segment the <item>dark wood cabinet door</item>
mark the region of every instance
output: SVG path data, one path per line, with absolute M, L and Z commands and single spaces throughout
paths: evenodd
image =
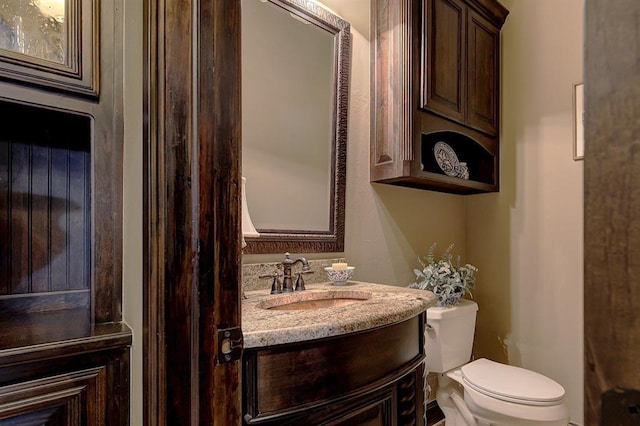
M 37 426 L 41 425 L 60 426 L 97 426 L 105 423 L 107 376 L 105 366 L 86 370 L 74 372 L 58 376 L 0 387 L 0 426 Z
M 499 30 L 480 15 L 469 9 L 468 14 L 467 37 L 468 42 L 467 49 L 467 111 L 466 122 L 469 126 L 492 135 L 497 134 L 498 124 L 499 78 Z
M 456 121 L 464 122 L 465 113 L 466 67 L 465 42 L 466 34 L 465 5 L 459 0 L 426 0 L 423 4 L 423 17 L 422 54 L 423 63 L 421 76 L 422 92 L 422 98 L 421 107 L 445 116 Z

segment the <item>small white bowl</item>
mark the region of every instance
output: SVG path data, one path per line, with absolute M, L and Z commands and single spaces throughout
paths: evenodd
M 331 267 L 326 267 L 324 268 L 330 281 L 332 281 L 334 285 L 339 286 L 346 285 L 347 281 L 352 278 L 355 269 L 356 268 L 352 266 L 348 266 L 347 269 L 335 269 Z

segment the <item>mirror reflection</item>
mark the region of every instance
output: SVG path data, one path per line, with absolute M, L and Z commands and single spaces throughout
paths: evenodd
M 0 48 L 49 61 L 65 64 L 65 60 L 67 41 L 65 24 L 66 8 L 66 0 L 3 0 L 0 4 Z
M 346 160 L 346 123 L 348 84 L 349 24 L 314 2 L 295 0 L 242 0 L 242 175 L 247 178 L 246 189 L 247 204 L 254 224 L 261 236 L 247 239 L 248 246 L 244 253 L 273 253 L 285 251 L 341 251 L 344 235 L 344 195 Z
M 334 103 L 333 99 L 334 69 L 334 35 L 272 3 L 255 0 L 243 0 L 242 44 L 242 117 L 243 153 L 242 164 L 243 176 L 247 178 L 247 200 L 254 224 L 258 230 L 298 230 L 329 231 L 332 164 L 331 159 Z

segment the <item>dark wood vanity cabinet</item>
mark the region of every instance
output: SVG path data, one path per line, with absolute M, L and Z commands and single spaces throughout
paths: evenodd
M 246 349 L 243 358 L 243 408 L 245 425 L 378 425 L 382 426 L 425 425 L 425 418 L 424 323 L 426 316 L 422 314 L 395 324 L 340 336 L 305 342 Z
M 372 76 L 373 82 L 371 160 L 371 181 L 465 194 L 471 193 L 497 191 L 499 180 L 499 134 L 500 30 L 509 12 L 496 0 L 375 0 L 373 11 L 373 25 L 375 38 L 372 44 Z M 468 178 L 449 175 L 435 154 L 436 142 L 445 142 L 455 153 L 454 163 L 464 163 L 468 169 Z
M 67 9 L 50 16 L 30 2 L 6 2 L 0 10 L 3 39 L 0 45 L 0 237 L 0 425 L 129 425 L 129 350 L 132 340 L 131 330 L 122 320 L 122 162 L 123 126 L 122 2 L 118 0 L 68 0 L 55 3 Z M 59 28 L 60 34 L 52 39 L 43 39 L 51 30 Z

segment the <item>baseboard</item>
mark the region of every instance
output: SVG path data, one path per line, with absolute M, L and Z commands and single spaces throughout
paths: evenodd
M 427 403 L 427 425 L 430 426 L 435 424 L 443 420 L 444 420 L 444 416 L 442 412 L 438 406 L 436 401 L 434 400 Z M 582 426 L 584 425 L 574 422 L 569 421 L 568 426 Z
M 434 400 L 427 403 L 427 426 L 432 426 L 441 421 L 445 419 L 444 415 L 438 406 L 436 401 Z
M 440 421 L 444 420 L 444 416 L 442 412 L 438 406 L 435 400 L 427 403 L 427 425 L 430 426 L 434 425 Z M 582 424 L 570 421 L 567 426 L 583 426 Z

